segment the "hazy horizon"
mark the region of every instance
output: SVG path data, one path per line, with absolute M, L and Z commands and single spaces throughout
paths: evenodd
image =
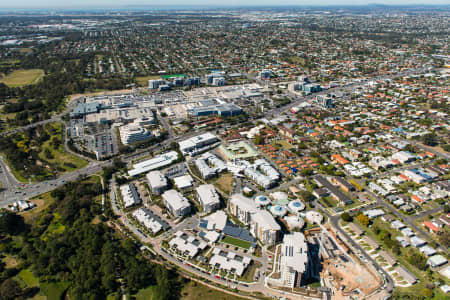
M 222 4 L 211 4 L 211 1 L 205 0 L 193 0 L 188 4 L 179 0 L 158 0 L 154 1 L 134 0 L 67 0 L 62 4 L 60 0 L 43 0 L 39 1 L 33 0 L 15 0 L 17 1 L 0 4 L 0 9 L 55 9 L 62 8 L 60 9 L 105 8 L 147 7 L 193 7 L 246 7 L 250 6 L 257 7 L 261 7 L 268 6 L 272 7 L 293 6 L 303 6 L 307 7 L 322 6 L 362 6 L 372 4 L 377 4 L 390 6 L 403 5 L 450 5 L 450 0 L 396 0 L 392 1 L 384 0 L 379 1 L 357 0 L 352 1 L 346 0 L 337 1 L 323 0 L 317 0 L 313 2 L 302 0 L 298 1 L 292 0 L 281 0 L 280 2 L 271 0 L 228 0 L 226 5 Z

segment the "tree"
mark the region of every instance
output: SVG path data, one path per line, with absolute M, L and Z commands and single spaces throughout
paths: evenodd
M 308 191 L 303 190 L 299 192 L 300 197 L 306 202 L 312 202 L 315 198 L 315 197 L 312 193 Z
M 7 234 L 15 235 L 21 233 L 25 228 L 25 224 L 22 216 L 18 215 L 15 213 L 5 209 L 1 209 L 3 210 L 0 210 L 0 233 Z
M 433 297 L 433 292 L 432 290 L 428 288 L 424 288 L 422 292 L 423 296 L 427 297 L 425 298 L 429 298 Z
M 421 141 L 426 145 L 431 146 L 436 146 L 438 142 L 437 143 L 437 138 L 436 134 L 432 133 L 427 133 L 429 134 L 426 134 L 421 137 Z
M 449 248 L 450 246 L 450 229 L 446 228 L 439 236 L 438 238 L 440 243 L 445 247 L 443 248 Z
M 345 212 L 342 214 L 341 215 L 341 219 L 346 222 L 352 222 L 353 220 L 352 216 L 349 213 Z
M 370 223 L 370 222 L 369 218 L 365 215 L 363 214 L 359 214 L 357 217 L 357 219 L 362 225 L 367 227 Z
M 254 144 L 257 145 L 261 145 L 264 141 L 263 137 L 260 135 L 255 135 L 254 139 L 253 140 Z
M 0 286 L 0 299 L 8 300 L 12 300 L 17 298 L 17 297 L 21 296 L 22 292 L 22 290 L 19 284 L 16 280 L 10 278 L 10 279 L 5 280 Z

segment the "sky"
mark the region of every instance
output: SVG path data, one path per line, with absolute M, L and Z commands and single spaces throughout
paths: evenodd
M 313 0 L 315 1 L 307 0 L 229 0 L 224 2 L 220 1 L 202 0 L 192 0 L 188 1 L 178 0 L 0 0 L 0 8 L 78 8 L 101 7 L 107 8 L 125 6 L 129 5 L 162 6 L 172 5 L 175 6 L 179 5 L 184 7 L 189 5 L 198 6 L 270 6 L 293 5 L 304 5 L 308 6 L 315 5 L 364 5 L 372 3 L 395 5 L 422 4 L 436 5 L 437 4 L 446 4 L 450 5 L 450 0 Z

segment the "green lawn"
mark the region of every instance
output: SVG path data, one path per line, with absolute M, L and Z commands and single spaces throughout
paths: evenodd
M 338 203 L 338 201 L 337 201 L 331 196 L 326 196 L 328 197 L 321 198 L 320 201 L 327 207 L 333 208 L 331 207 L 337 207 Z
M 146 76 L 136 77 L 136 81 L 139 86 L 146 87 L 148 86 L 148 81 L 150 80 L 161 79 L 161 76 L 155 75 L 151 76 Z
M 191 281 L 185 284 L 181 292 L 181 300 L 209 300 L 211 299 L 216 300 L 244 300 L 242 298 L 227 294 L 196 282 Z M 146 298 L 149 299 L 151 298 Z
M 65 291 L 66 291 L 70 284 L 69 282 L 46 282 L 40 284 L 41 292 L 46 295 L 48 300 L 62 300 L 62 297 Z
M 27 69 L 29 70 L 19 69 L 21 70 L 16 70 L 12 72 L 6 76 L 0 79 L 0 81 L 10 87 L 20 87 L 26 85 L 32 84 L 37 82 L 40 78 L 44 76 L 44 71 L 40 69 Z
M 51 145 L 51 141 L 53 137 L 62 138 L 62 123 L 52 123 L 47 125 L 52 127 L 55 132 L 42 146 L 39 155 L 40 158 L 45 160 L 52 164 L 56 164 L 60 168 L 67 172 L 84 167 L 89 163 L 85 160 L 84 160 L 65 151 L 62 144 L 56 149 Z M 54 158 L 48 158 L 45 154 L 45 149 L 48 149 L 51 153 Z
M 151 286 L 144 289 L 139 290 L 137 294 L 135 295 L 135 299 L 138 300 L 149 300 L 153 299 L 153 290 L 155 287 L 156 286 Z
M 272 142 L 272 145 L 276 147 L 278 145 L 282 147 L 282 148 L 286 150 L 290 150 L 290 149 L 294 148 L 294 146 L 285 140 L 280 140 Z
M 27 285 L 27 287 L 35 287 L 39 286 L 39 279 L 28 269 L 24 269 L 20 271 L 17 277 Z
M 57 213 L 56 212 L 52 215 L 54 215 L 54 219 L 53 219 L 51 224 L 48 226 L 47 231 L 43 234 L 42 239 L 45 240 L 49 238 L 50 236 L 50 238 L 55 235 L 58 235 L 64 232 L 65 228 L 65 226 L 60 222 L 61 218 L 61 216 Z
M 251 245 L 252 244 L 248 242 L 240 239 L 228 236 L 224 236 L 226 237 L 221 241 L 228 244 L 246 249 L 249 249 Z

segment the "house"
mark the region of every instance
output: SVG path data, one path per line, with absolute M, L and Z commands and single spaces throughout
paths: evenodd
M 400 230 L 406 227 L 407 226 L 398 220 L 394 220 L 396 221 L 391 222 L 391 226 L 397 230 Z
M 364 234 L 364 229 L 363 231 L 360 227 L 353 223 L 348 223 L 348 226 L 350 230 L 354 232 L 357 236 L 360 236 Z
M 413 247 L 419 248 L 420 247 L 424 246 L 427 242 L 424 240 L 416 236 L 412 236 L 410 240 Z
M 430 246 L 426 245 L 420 248 L 419 249 L 420 252 L 429 257 L 430 256 L 432 256 L 436 254 L 438 252 L 435 249 Z
M 332 181 L 333 181 L 334 184 L 338 186 L 343 190 L 348 193 L 354 190 L 354 187 L 349 182 L 344 179 L 340 177 L 333 177 Z
M 417 279 L 414 274 L 413 274 L 403 266 L 400 265 L 394 270 L 410 284 L 415 284 L 417 281 Z
M 380 246 L 375 240 L 368 236 L 363 236 L 362 240 L 366 243 L 372 248 L 375 250 L 379 248 Z
M 389 265 L 394 266 L 397 262 L 397 260 L 391 255 L 387 252 L 383 250 L 378 253 L 378 255 L 384 259 Z
M 341 156 L 343 155 L 340 154 L 333 154 L 331 157 L 331 158 L 333 161 L 342 165 L 345 165 L 351 163 L 348 160 Z
M 434 255 L 427 260 L 427 264 L 431 266 L 433 268 L 439 267 L 447 263 L 448 262 L 446 258 L 441 255 Z
M 367 216 L 370 219 L 372 219 L 385 215 L 385 212 L 383 210 L 379 209 L 373 209 L 369 210 L 362 213 Z
M 428 221 L 424 221 L 423 224 L 424 227 L 430 231 L 430 233 L 434 233 L 437 234 L 441 233 L 442 230 L 433 222 Z

